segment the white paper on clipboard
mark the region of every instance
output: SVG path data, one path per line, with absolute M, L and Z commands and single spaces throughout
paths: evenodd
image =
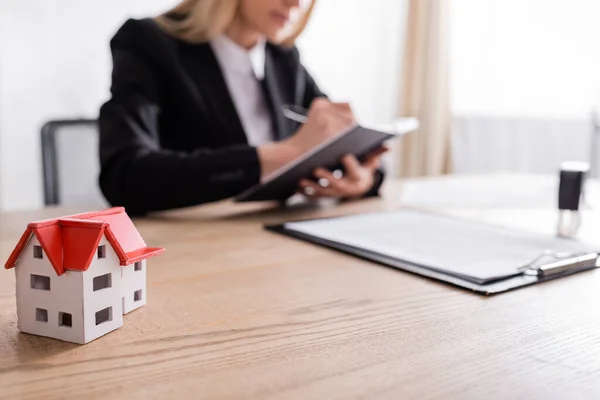
M 595 252 L 599 250 L 586 243 L 480 223 L 411 210 L 402 210 L 391 212 L 372 213 L 328 219 L 286 223 L 284 228 L 315 237 L 380 254 L 452 275 L 468 277 L 483 281 L 498 279 L 515 275 L 519 268 L 530 263 L 545 252 L 572 254 Z

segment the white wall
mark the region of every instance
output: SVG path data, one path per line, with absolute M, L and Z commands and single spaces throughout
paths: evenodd
M 407 2 L 403 0 L 320 0 L 314 16 L 309 26 L 299 41 L 299 46 L 302 52 L 303 61 L 309 70 L 315 77 L 321 88 L 335 101 L 350 101 L 361 120 L 386 123 L 395 116 L 400 67 Z
M 96 117 L 100 105 L 108 96 L 111 69 L 108 40 L 126 18 L 156 14 L 177 2 L 172 0 L 107 0 L 94 2 L 77 0 L 0 0 L 0 184 L 0 207 L 7 210 L 34 208 L 43 205 L 39 130 L 45 121 L 58 118 Z M 393 116 L 400 49 L 405 0 L 321 0 L 305 36 L 299 43 L 306 64 L 324 90 L 334 99 L 352 101 L 359 117 L 366 121 L 386 122 Z
M 452 72 L 451 76 L 453 111 L 462 115 L 491 115 L 560 118 L 588 118 L 595 102 L 600 102 L 600 21 L 600 0 L 452 0 L 451 15 Z
M 127 16 L 141 16 L 158 13 L 174 4 L 174 0 L 106 0 L 93 2 L 74 0 L 0 0 L 0 58 L 2 63 L 0 74 L 0 131 L 2 135 L 1 172 L 2 177 L 1 204 L 5 210 L 40 207 L 43 203 L 40 142 L 39 130 L 45 121 L 58 118 L 96 117 L 99 106 L 108 94 L 110 78 L 110 58 L 108 40 Z
M 598 49 L 600 34 L 600 0 L 452 0 L 451 79 L 453 110 L 455 118 L 453 131 L 455 172 L 477 173 L 497 171 L 526 172 L 555 174 L 563 161 L 589 161 L 592 123 L 590 113 L 595 103 L 600 105 L 600 53 Z

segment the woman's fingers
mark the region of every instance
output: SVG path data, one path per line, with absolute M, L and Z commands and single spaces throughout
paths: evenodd
M 355 156 L 351 155 L 347 155 L 342 158 L 342 163 L 345 168 L 345 175 L 351 179 L 356 181 L 361 179 L 361 170 L 362 166 L 356 158 Z
M 367 156 L 365 161 L 372 157 L 376 157 L 384 154 L 388 152 L 389 150 L 389 148 L 384 146 L 382 146 L 369 153 Z
M 340 196 L 339 191 L 330 186 L 331 187 L 324 187 L 315 182 L 305 179 L 300 182 L 301 192 L 306 195 L 312 197 L 328 197 L 335 198 Z
M 331 106 L 340 110 L 345 111 L 351 111 L 351 107 L 350 103 L 346 102 L 330 102 Z
M 350 105 L 349 103 L 330 103 L 328 109 L 332 117 L 336 119 L 340 123 L 342 128 L 344 127 L 353 125 L 355 123 L 355 119 Z
M 356 123 L 349 103 L 333 103 L 325 98 L 320 98 L 314 100 L 309 111 L 307 123 L 301 128 L 301 132 L 305 131 L 314 137 L 316 141 L 322 141 L 338 135 L 346 129 Z
M 319 179 L 318 184 L 323 187 L 329 187 L 338 190 L 343 190 L 343 183 L 345 182 L 335 177 L 333 173 L 323 168 L 319 168 L 314 171 L 314 176 Z
M 374 171 L 381 166 L 381 156 L 390 150 L 386 147 L 380 147 L 373 151 L 365 157 L 362 163 L 362 167 L 370 169 L 368 170 Z

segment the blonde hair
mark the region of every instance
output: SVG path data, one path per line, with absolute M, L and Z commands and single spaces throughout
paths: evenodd
M 154 19 L 158 25 L 170 35 L 182 40 L 193 43 L 200 43 L 209 41 L 215 36 L 225 31 L 235 18 L 239 5 L 240 0 L 184 0 L 175 7 Z M 297 38 L 303 32 L 308 22 L 317 0 L 311 0 L 309 7 L 303 13 L 287 35 L 278 42 L 286 46 L 292 46 Z

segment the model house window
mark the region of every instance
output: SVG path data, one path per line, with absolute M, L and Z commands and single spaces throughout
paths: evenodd
M 45 290 L 49 291 L 50 289 L 50 277 L 32 274 L 30 284 L 31 282 L 31 288 L 34 289 L 41 290 Z
M 42 247 L 37 245 L 34 245 L 33 248 L 34 258 L 39 259 L 43 259 L 43 254 Z
M 48 322 L 48 314 L 47 310 L 38 308 L 36 308 L 36 321 L 41 322 Z
M 138 290 L 134 292 L 134 301 L 137 302 L 142 300 L 142 290 Z
M 59 326 L 72 327 L 72 314 L 69 313 L 59 312 Z
M 134 270 L 137 271 L 141 271 L 142 269 L 142 263 L 140 262 L 136 262 L 134 265 Z
M 97 312 L 96 311 L 95 317 L 96 325 L 99 325 L 105 322 L 111 321 L 112 319 L 112 307 L 109 307 L 104 309 Z
M 102 245 L 98 247 L 97 252 L 97 258 L 100 259 L 106 258 L 106 245 Z
M 111 276 L 113 276 L 109 273 L 104 275 L 103 275 L 93 278 L 93 291 L 96 291 L 112 287 L 111 282 Z

